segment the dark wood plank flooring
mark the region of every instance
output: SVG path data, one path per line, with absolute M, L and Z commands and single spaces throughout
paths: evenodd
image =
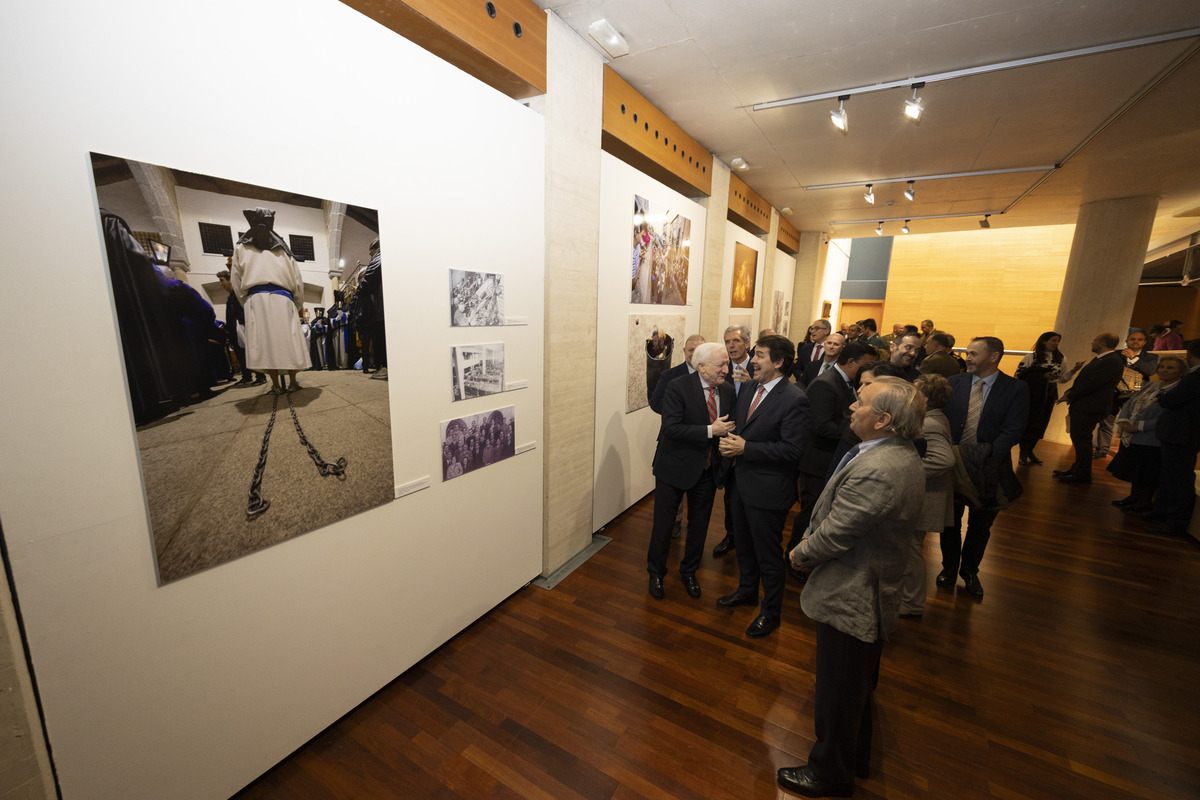
M 775 768 L 804 762 L 812 744 L 814 625 L 799 610 L 800 586 L 788 584 L 783 627 L 765 642 L 744 637 L 753 609 L 719 610 L 714 600 L 737 584 L 734 555 L 715 561 L 709 552 L 723 533 L 719 498 L 699 579 L 705 592 L 699 602 L 689 599 L 674 573 L 666 582 L 666 599 L 656 603 L 646 592 L 645 558 L 653 496 L 638 503 L 604 530 L 614 540 L 553 590 L 525 587 L 238 794 L 239 800 L 262 798 L 524 798 L 614 800 L 677 798 L 707 800 L 789 797 L 774 784 Z M 858 784 L 857 798 L 1033 799 L 1200 798 L 1200 630 L 1196 611 L 1200 550 L 1196 540 L 1158 538 L 1110 505 L 1125 489 L 1097 464 L 1091 487 L 1056 485 L 1049 472 L 1069 460 L 1069 448 L 1043 443 L 1044 466 L 1019 469 L 1027 494 L 998 520 L 980 574 L 987 596 L 981 601 L 932 586 L 940 565 L 937 536 L 926 539 L 930 592 L 924 619 L 905 620 L 886 648 L 878 691 L 872 777 Z M 682 542 L 672 544 L 670 567 L 676 569 Z

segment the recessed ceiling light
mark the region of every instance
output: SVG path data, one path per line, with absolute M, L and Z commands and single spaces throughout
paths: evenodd
M 736 157 L 731 160 L 730 165 L 733 169 L 740 171 L 746 171 L 749 167 L 748 163 L 741 157 Z
M 602 18 L 588 25 L 589 34 L 611 58 L 617 58 L 629 54 L 629 48 L 625 39 L 607 20 Z

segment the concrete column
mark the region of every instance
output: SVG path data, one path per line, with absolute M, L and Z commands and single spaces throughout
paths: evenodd
M 1054 328 L 1063 337 L 1062 348 L 1067 363 L 1091 359 L 1090 343 L 1098 333 L 1113 332 L 1123 341 L 1131 318 L 1158 202 L 1156 197 L 1134 197 L 1093 202 L 1080 207 Z M 1065 427 L 1066 406 L 1057 406 L 1046 433 L 1046 438 L 1055 442 L 1070 443 Z M 1016 368 L 1012 363 L 1005 371 L 1010 372 Z
M 700 315 L 700 332 L 709 341 L 722 342 L 725 321 L 720 318 L 723 267 L 725 254 L 726 227 L 728 219 L 728 201 L 730 178 L 730 168 L 715 158 L 712 167 L 711 195 L 700 202 L 706 209 L 706 236 L 704 246 L 704 268 L 703 272 Z
M 792 297 L 790 328 L 793 338 L 797 341 L 802 341 L 807 333 L 807 328 L 820 314 L 813 315 L 812 309 L 817 304 L 821 277 L 823 273 L 823 257 L 826 247 L 823 243 L 824 237 L 820 231 L 801 231 L 798 251 L 796 255 L 796 266 Z
M 603 87 L 603 64 L 599 55 L 552 12 L 548 14 L 547 42 L 547 92 L 544 99 L 546 150 L 546 235 L 543 502 L 543 576 L 553 572 L 592 543 L 594 425 L 596 374 L 596 327 L 599 260 L 600 169 Z

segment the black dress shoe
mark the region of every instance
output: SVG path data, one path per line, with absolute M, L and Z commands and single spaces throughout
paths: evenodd
M 777 772 L 777 782 L 780 787 L 788 791 L 809 797 L 850 797 L 853 793 L 854 785 L 844 785 L 828 783 L 818 780 L 807 765 L 801 766 L 780 768 Z
M 1027 457 L 1028 463 L 1032 465 L 1039 465 L 1043 464 L 1043 461 L 1031 453 Z
M 701 588 L 694 575 L 682 575 L 682 581 L 690 597 L 697 600 L 701 595 Z
M 982 599 L 984 595 L 984 591 L 982 586 L 978 579 L 977 575 L 973 574 L 968 576 L 964 576 L 966 591 L 972 596 L 978 599 Z
M 935 580 L 936 585 L 941 588 L 950 589 L 954 587 L 956 583 L 956 577 L 953 571 L 948 569 L 944 569 L 940 571 Z
M 722 556 L 734 548 L 733 540 L 732 537 L 727 535 L 714 548 L 712 552 L 713 557 L 720 557 Z
M 741 594 L 736 592 L 720 597 L 717 601 L 717 605 L 724 608 L 730 608 L 738 606 L 753 606 L 758 604 L 758 596 Z
M 663 599 L 664 595 L 663 582 L 663 578 L 660 576 L 655 576 L 651 575 L 649 579 L 649 593 L 654 599 L 659 600 Z
M 1091 476 L 1074 473 L 1068 473 L 1058 477 L 1059 483 L 1068 483 L 1091 484 L 1092 480 Z
M 1119 508 L 1125 508 L 1133 505 L 1135 501 L 1132 496 L 1112 501 L 1112 505 Z
M 759 615 L 750 625 L 745 632 L 747 637 L 756 639 L 766 637 L 780 626 L 780 619 L 765 615 Z
M 1029 458 L 1025 455 L 1020 455 L 1018 461 L 1019 465 L 1025 466 L 1029 464 Z
M 1051 475 L 1055 478 L 1060 478 L 1064 476 L 1069 474 L 1073 474 L 1073 472 L 1070 468 L 1066 470 L 1054 470 Z

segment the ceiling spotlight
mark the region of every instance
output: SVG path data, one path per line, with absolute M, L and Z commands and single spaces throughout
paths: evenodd
M 908 200 L 913 201 L 915 198 L 915 190 L 914 185 L 915 181 L 910 180 L 908 183 L 908 187 L 904 193 L 904 195 Z
M 906 117 L 914 121 L 919 121 L 924 108 L 921 102 L 921 98 L 917 96 L 917 91 L 925 85 L 924 82 L 912 84 L 912 90 L 913 94 L 912 99 L 905 100 L 904 112 Z
M 990 224 L 989 220 L 990 214 L 985 214 L 983 219 L 979 221 L 979 226 L 983 229 L 990 229 Z
M 910 220 L 905 220 L 905 223 L 901 230 L 905 234 L 910 233 L 910 229 L 909 224 Z
M 877 235 L 883 235 L 883 223 L 881 220 L 875 230 Z
M 846 133 L 848 124 L 847 114 L 844 108 L 844 104 L 845 100 L 849 99 L 849 95 L 843 95 L 838 97 L 839 103 L 839 107 L 837 111 L 830 110 L 831 122 L 841 131 Z
M 792 208 L 785 206 L 780 211 L 781 214 L 790 216 L 794 213 Z
M 629 54 L 629 48 L 625 39 L 607 20 L 602 18 L 588 25 L 589 34 L 612 59 Z
M 875 200 L 874 194 L 872 188 L 872 184 L 866 184 L 866 191 L 864 194 L 864 198 L 866 202 L 870 204 L 874 204 Z
M 731 160 L 730 165 L 733 169 L 740 171 L 746 171 L 749 167 L 748 163 L 741 157 L 736 157 Z

